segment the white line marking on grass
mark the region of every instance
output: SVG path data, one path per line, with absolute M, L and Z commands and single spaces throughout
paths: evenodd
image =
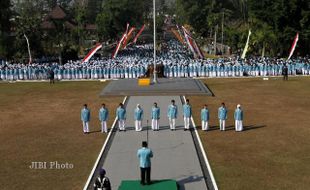
M 94 165 L 92 170 L 87 180 L 83 189 L 83 190 L 87 190 L 87 189 L 90 184 L 91 180 L 98 165 L 101 157 L 103 153 L 106 148 L 108 142 L 115 127 L 116 125 L 117 119 L 115 116 L 115 119 L 112 125 L 112 127 L 109 132 L 108 136 L 105 141 L 104 145 L 103 145 L 101 150 Z M 127 99 L 127 96 L 126 96 L 123 101 L 123 103 L 124 105 Z
M 198 133 L 198 131 L 195 124 L 193 117 L 191 117 L 191 121 L 193 125 L 194 130 L 195 128 L 195 133 L 197 137 L 200 148 L 204 158 L 204 160 L 206 164 L 209 174 L 211 178 L 212 183 L 214 188 L 214 190 L 218 190 L 218 187 L 215 180 L 211 167 L 208 160 L 207 155 L 203 147 L 200 137 Z M 184 95 L 183 98 L 184 102 L 186 102 L 186 98 Z

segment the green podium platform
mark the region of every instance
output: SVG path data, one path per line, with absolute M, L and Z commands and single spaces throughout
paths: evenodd
M 175 180 L 158 180 L 152 181 L 152 184 L 150 185 L 145 185 L 143 186 L 141 185 L 139 180 L 125 180 L 123 181 L 122 181 L 120 186 L 119 186 L 118 190 L 176 190 L 178 189 L 177 184 Z

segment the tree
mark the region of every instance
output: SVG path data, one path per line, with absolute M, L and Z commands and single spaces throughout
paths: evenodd
M 1 0 L 0 3 L 0 13 L 1 11 L 0 18 L 0 58 L 6 58 L 9 52 L 9 41 L 10 23 L 10 18 L 12 14 L 10 7 L 11 8 L 10 0 Z
M 133 0 L 106 0 L 103 4 L 103 9 L 101 13 L 97 15 L 96 22 L 100 39 L 103 40 L 116 39 L 119 35 L 125 29 L 127 22 L 132 26 L 140 26 L 145 23 L 146 18 L 144 16 L 150 14 L 149 9 L 145 9 L 146 2 L 143 0 L 131 1 Z

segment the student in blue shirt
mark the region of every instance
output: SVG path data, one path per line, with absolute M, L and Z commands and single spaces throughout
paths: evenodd
M 201 108 L 201 115 L 202 129 L 203 131 L 207 131 L 209 128 L 209 111 L 207 105 L 205 104 L 203 108 L 202 110 Z
M 234 113 L 235 125 L 235 129 L 238 133 L 239 132 L 243 130 L 243 109 L 242 111 L 241 106 L 242 105 L 238 104 L 236 109 Z
M 172 100 L 171 103 L 172 104 L 168 106 L 167 116 L 168 116 L 170 128 L 172 131 L 176 129 L 175 128 L 177 115 L 178 110 L 177 112 L 177 106 L 175 104 L 175 100 Z
M 106 133 L 108 132 L 107 127 L 108 114 L 109 114 L 108 110 L 103 102 L 102 106 L 99 111 L 99 119 L 101 123 L 101 132 L 104 133 L 104 132 Z
M 159 126 L 160 112 L 160 108 L 158 107 L 156 102 L 155 102 L 152 108 L 151 114 L 152 124 L 152 129 L 153 131 L 157 131 L 159 130 Z
M 84 106 L 81 111 L 81 122 L 82 120 L 84 134 L 88 134 L 89 132 L 89 128 L 90 114 L 90 110 L 87 108 L 87 104 L 84 104 Z
M 218 117 L 220 125 L 220 129 L 221 131 L 225 131 L 225 125 L 227 118 L 227 110 L 225 104 L 226 103 L 222 103 L 221 107 L 219 107 L 218 112 Z
M 116 116 L 118 121 L 119 131 L 126 131 L 125 128 L 126 112 L 122 103 L 120 103 L 119 106 L 116 111 Z
M 144 184 L 150 185 L 151 183 L 151 158 L 153 157 L 153 153 L 151 149 L 148 148 L 148 145 L 146 141 L 143 141 L 142 144 L 142 148 L 137 151 L 137 156 L 139 160 L 141 181 L 140 180 L 141 185 L 146 185 Z M 146 181 L 145 179 L 146 177 Z
M 142 131 L 142 124 L 143 114 L 143 110 L 139 104 L 137 104 L 137 106 L 135 110 L 134 111 L 135 128 L 136 131 Z
M 189 103 L 189 99 L 187 99 L 185 104 L 183 105 L 183 109 L 184 125 L 184 131 L 189 130 L 190 121 L 191 115 L 192 117 L 192 112 L 191 105 Z

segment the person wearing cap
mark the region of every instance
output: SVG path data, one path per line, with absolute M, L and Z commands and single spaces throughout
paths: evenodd
M 90 114 L 90 110 L 87 108 L 87 104 L 84 104 L 84 106 L 81 111 L 81 122 L 82 120 L 84 134 L 88 134 L 89 132 L 89 128 Z
M 155 102 L 152 108 L 151 113 L 152 125 L 151 123 L 152 127 L 153 132 L 154 131 L 158 131 L 159 129 L 159 125 L 160 113 L 160 109 L 157 105 L 157 103 Z
M 139 160 L 141 181 L 140 180 L 141 185 L 150 184 L 151 184 L 151 158 L 153 157 L 153 153 L 151 149 L 148 148 L 148 143 L 145 141 L 143 141 L 142 144 L 142 148 L 140 148 L 137 152 L 137 156 Z
M 220 128 L 221 131 L 225 131 L 225 126 L 227 118 L 227 110 L 225 104 L 226 103 L 222 103 L 218 110 L 218 116 Z
M 189 99 L 187 99 L 185 104 L 183 105 L 183 109 L 184 125 L 184 131 L 189 130 L 190 120 L 190 119 L 192 116 L 192 112 L 191 105 L 189 103 Z
M 175 104 L 175 100 L 171 100 L 171 105 L 168 106 L 167 116 L 168 116 L 170 128 L 171 130 L 175 130 L 175 127 L 177 115 L 178 112 L 177 107 Z
M 104 175 L 106 175 L 106 171 L 104 169 L 100 169 L 99 173 L 99 177 L 96 180 L 93 186 L 94 188 L 94 190 L 111 190 L 111 184 L 109 179 Z
M 142 124 L 143 114 L 143 110 L 139 104 L 137 104 L 137 106 L 135 110 L 134 111 L 135 128 L 136 131 L 142 131 Z
M 108 132 L 107 127 L 107 121 L 109 112 L 104 103 L 103 102 L 102 106 L 99 111 L 99 119 L 101 123 L 101 132 L 104 133 L 104 132 L 106 133 Z
M 235 122 L 235 129 L 238 133 L 239 132 L 243 130 L 243 109 L 242 111 L 241 106 L 242 105 L 238 104 L 236 109 L 235 110 L 234 114 Z
M 203 131 L 207 131 L 209 128 L 209 111 L 207 105 L 205 104 L 203 108 L 202 110 L 201 108 L 201 115 L 202 129 Z
M 126 112 L 125 108 L 124 110 L 124 106 L 121 102 L 119 105 L 119 106 L 116 111 L 116 116 L 118 121 L 119 131 L 126 131 L 125 128 Z

